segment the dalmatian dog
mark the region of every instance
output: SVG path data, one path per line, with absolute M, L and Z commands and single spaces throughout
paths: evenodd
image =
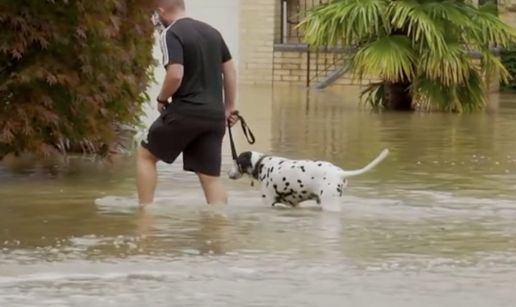
M 340 198 L 348 182 L 348 178 L 366 173 L 375 167 L 389 155 L 388 149 L 384 149 L 372 162 L 360 169 L 347 171 L 329 162 L 309 160 L 293 160 L 252 151 L 247 151 L 240 154 L 228 174 L 230 179 L 236 180 L 248 175 L 254 181 L 259 181 L 263 203 L 270 206 L 281 204 L 296 207 L 303 201 L 314 200 L 326 211 L 340 211 Z

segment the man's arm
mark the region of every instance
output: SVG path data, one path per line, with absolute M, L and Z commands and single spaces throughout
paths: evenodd
M 163 64 L 166 70 L 166 74 L 162 86 L 162 88 L 158 97 L 158 101 L 167 101 L 177 90 L 181 84 L 184 72 L 183 59 L 183 47 L 176 35 L 169 31 L 166 31 L 161 38 L 161 46 L 163 57 Z
M 226 111 L 232 112 L 232 111 L 236 110 L 237 80 L 237 75 L 235 65 L 228 47 L 222 38 L 222 70 L 224 78 L 224 89 L 225 105 Z

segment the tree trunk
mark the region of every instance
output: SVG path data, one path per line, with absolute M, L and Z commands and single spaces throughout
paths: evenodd
M 411 84 L 408 82 L 387 82 L 384 84 L 385 88 L 385 94 L 384 105 L 385 109 L 389 110 L 398 111 L 414 111 L 414 108 L 412 104 L 412 97 L 410 93 L 409 88 Z

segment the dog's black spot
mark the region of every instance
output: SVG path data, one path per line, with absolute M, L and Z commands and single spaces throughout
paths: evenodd
M 297 182 L 301 184 L 302 182 L 302 180 L 298 179 Z
M 270 170 L 271 173 L 274 172 L 274 167 L 271 167 Z
M 306 172 L 306 170 L 304 166 L 301 166 L 300 168 L 302 172 Z
M 285 185 L 287 188 L 290 184 L 290 182 L 286 182 Z
M 338 192 L 341 197 L 342 195 L 344 186 L 343 184 L 339 184 L 337 187 L 336 192 L 337 190 L 337 194 Z
M 304 188 L 304 185 L 302 184 L 300 184 L 300 188 Z
M 317 166 L 320 167 L 322 166 L 322 163 L 318 163 Z
M 262 194 L 262 198 L 266 198 L 266 195 L 264 194 Z
M 288 179 L 285 177 L 283 177 L 282 180 L 285 181 Z
M 275 184 L 274 183 L 273 187 L 276 191 L 277 189 L 277 185 Z
M 291 169 L 294 169 L 295 167 L 296 166 L 291 166 Z
M 313 180 L 316 178 L 312 177 L 310 178 Z
M 295 196 L 296 192 L 292 189 L 289 190 L 291 191 L 286 192 L 282 192 L 278 191 L 277 186 L 278 185 L 275 185 L 273 186 L 276 194 L 275 199 L 275 203 L 279 203 L 288 204 L 292 206 L 293 206 L 298 202 L 293 202 L 293 197 L 295 200 Z
M 286 161 L 284 160 L 281 161 L 277 164 L 280 165 L 284 163 Z
M 303 194 L 307 194 L 307 192 L 308 191 L 304 190 L 300 192 Z
M 269 186 L 269 181 L 267 181 L 266 184 L 266 188 L 270 187 Z
M 323 194 L 324 190 L 321 190 L 320 193 L 321 197 Z
M 323 177 L 323 180 L 326 180 L 326 177 Z

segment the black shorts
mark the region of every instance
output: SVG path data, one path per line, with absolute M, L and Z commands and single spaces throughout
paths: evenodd
M 183 167 L 185 171 L 189 171 L 211 176 L 220 176 L 222 157 L 222 144 L 226 129 L 226 124 L 225 119 L 206 118 L 169 112 L 165 111 L 150 127 L 146 139 L 142 140 L 142 146 L 148 150 L 158 159 L 169 164 L 173 163 L 182 152 L 183 154 Z

